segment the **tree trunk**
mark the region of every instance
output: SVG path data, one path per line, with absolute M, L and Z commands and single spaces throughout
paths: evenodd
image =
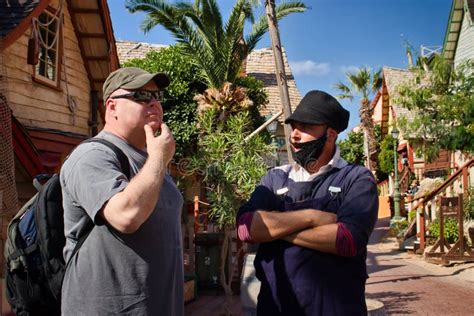
M 375 177 L 378 169 L 377 162 L 377 148 L 374 130 L 374 126 L 372 117 L 373 111 L 370 107 L 369 99 L 363 98 L 361 101 L 359 115 L 360 115 L 361 123 L 364 133 L 364 149 L 367 149 L 366 153 L 366 164 L 369 170 L 371 170 Z
M 225 299 L 223 307 L 225 316 L 232 315 L 232 310 L 233 294 L 231 286 L 233 278 L 235 274 L 238 269 L 238 259 L 240 255 L 243 251 L 242 247 L 238 250 L 234 261 L 232 255 L 232 230 L 227 225 L 224 229 L 225 234 L 221 252 L 220 278 L 221 284 L 224 290 L 225 295 Z M 227 274 L 226 271 L 226 265 L 227 267 Z

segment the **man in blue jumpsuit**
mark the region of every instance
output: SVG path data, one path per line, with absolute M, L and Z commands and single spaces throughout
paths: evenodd
M 335 98 L 322 91 L 310 91 L 301 101 L 295 111 L 285 122 L 291 125 L 293 130 L 290 139 L 295 163 L 272 169 L 264 176 L 247 202 L 240 207 L 237 217 L 238 235 L 242 241 L 260 243 L 255 260 L 256 275 L 261 282 L 261 289 L 258 298 L 257 315 L 366 315 L 365 292 L 367 242 L 377 220 L 378 198 L 376 183 L 371 172 L 364 167 L 349 164 L 341 158 L 339 149 L 335 144 L 339 133 L 346 129 L 349 121 L 349 112 L 343 108 Z

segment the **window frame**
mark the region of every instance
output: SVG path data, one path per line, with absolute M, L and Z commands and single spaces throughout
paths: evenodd
M 41 57 L 41 51 L 43 50 L 43 46 L 40 39 L 40 53 L 39 60 L 37 65 L 32 65 L 33 70 L 33 74 L 32 79 L 36 82 L 54 89 L 61 90 L 60 84 L 61 82 L 61 70 L 63 53 L 62 40 L 63 25 L 60 18 L 56 16 L 57 10 L 51 7 L 49 7 L 43 11 L 38 18 L 39 19 L 43 14 L 47 14 L 49 22 L 51 18 L 56 20 L 56 24 L 60 23 L 58 29 L 59 36 L 55 45 L 56 59 L 54 64 L 55 70 L 55 79 L 53 80 L 39 73 L 38 70 L 42 62 Z M 43 60 L 48 68 L 51 64 L 48 65 L 48 62 Z M 39 26 L 39 32 L 41 32 L 42 26 Z M 48 34 L 52 31 L 47 29 Z M 54 51 L 54 48 L 50 49 Z M 46 54 L 47 56 L 48 52 L 47 50 Z

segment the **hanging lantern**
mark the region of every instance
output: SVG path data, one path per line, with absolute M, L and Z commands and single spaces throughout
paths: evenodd
M 32 25 L 32 29 L 30 37 L 28 41 L 27 62 L 28 64 L 33 65 L 37 65 L 39 61 L 40 45 L 38 34 L 37 24 L 36 23 L 36 19 L 33 19 Z

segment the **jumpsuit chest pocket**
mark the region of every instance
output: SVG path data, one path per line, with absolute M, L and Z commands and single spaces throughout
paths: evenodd
M 296 182 L 288 179 L 272 189 L 278 197 L 279 202 L 283 211 L 301 210 L 302 209 L 309 208 L 336 213 L 336 215 L 343 201 L 342 183 L 341 179 L 345 176 L 335 169 L 334 171 L 329 173 L 325 176 L 309 181 Z
M 338 211 L 342 203 L 341 192 L 331 192 L 328 190 L 322 194 L 314 194 L 316 197 L 312 194 L 308 194 L 306 198 L 298 195 L 299 201 L 294 197 L 287 195 L 284 200 L 283 207 L 284 211 L 289 211 L 305 209 L 309 208 L 314 209 L 325 211 L 337 214 Z M 290 194 L 290 190 L 288 193 Z

